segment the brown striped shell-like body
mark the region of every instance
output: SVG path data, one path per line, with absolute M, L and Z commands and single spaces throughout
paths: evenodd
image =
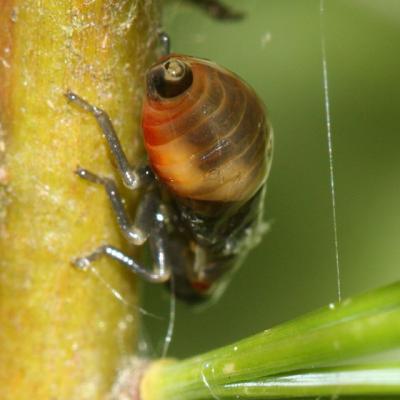
M 208 61 L 186 56 L 170 55 L 151 68 L 147 76 L 147 92 L 143 108 L 143 128 L 144 140 L 150 163 L 155 173 L 171 192 L 178 197 L 189 200 L 224 203 L 245 202 L 255 194 L 267 179 L 272 155 L 272 133 L 266 118 L 264 106 L 252 89 L 233 73 Z M 161 84 L 163 71 L 172 62 L 182 63 L 187 73 L 184 90 L 174 89 L 168 92 Z

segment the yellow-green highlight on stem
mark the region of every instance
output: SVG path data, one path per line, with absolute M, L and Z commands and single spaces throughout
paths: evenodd
M 67 103 L 64 94 L 69 88 L 105 110 L 110 114 L 130 160 L 135 161 L 140 157 L 141 141 L 138 128 L 144 72 L 152 59 L 159 25 L 159 1 L 127 0 L 60 0 L 56 1 L 16 0 L 2 0 L 0 8 L 0 290 L 0 399 L 103 399 L 113 380 L 121 360 L 134 351 L 138 318 L 136 288 L 134 276 L 106 259 L 95 264 L 95 271 L 81 272 L 71 267 L 70 260 L 108 242 L 124 249 L 124 244 L 102 188 L 79 180 L 72 172 L 79 165 L 104 175 L 113 176 L 114 170 L 105 142 L 93 118 Z
M 398 362 L 398 352 L 400 348 L 400 282 L 392 285 L 327 307 L 230 345 L 186 360 L 173 362 L 156 361 L 149 367 L 142 380 L 141 387 L 141 400 L 190 400 L 246 398 L 257 399 L 317 396 L 381 394 L 400 395 L 400 366 Z M 375 356 L 381 356 L 379 363 L 371 365 L 371 360 L 363 364 L 360 357 Z

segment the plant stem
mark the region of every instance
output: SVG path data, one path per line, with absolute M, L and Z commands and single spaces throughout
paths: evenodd
M 282 396 L 304 396 L 304 383 L 313 378 L 313 389 L 309 391 L 310 395 L 323 395 L 330 391 L 326 388 L 331 386 L 333 395 L 350 379 L 362 376 L 368 379 L 372 373 L 362 369 L 342 370 L 342 375 L 335 375 L 332 370 L 319 371 L 320 368 L 332 367 L 347 363 L 354 358 L 400 348 L 400 282 L 388 287 L 330 306 L 233 344 L 190 359 L 178 362 L 155 362 L 144 377 L 142 384 L 142 392 L 143 400 L 163 399 L 188 400 L 211 398 L 213 395 L 220 398 L 230 397 L 235 390 L 244 391 L 238 384 L 254 385 L 261 380 L 275 384 L 253 387 L 254 398 L 276 397 L 276 383 L 281 388 L 285 388 L 284 381 L 296 378 L 296 385 L 282 392 Z M 365 393 L 369 383 L 366 379 L 363 385 L 355 382 L 353 387 L 345 386 L 349 393 Z M 394 367 L 389 366 L 390 373 L 398 374 L 398 364 Z M 387 386 L 382 379 L 380 393 L 385 393 Z M 399 386 L 391 385 L 389 391 L 394 390 L 400 394 Z M 320 381 L 314 374 L 318 372 Z M 339 379 L 333 384 L 335 377 Z M 327 386 L 329 380 L 332 384 Z
M 101 244 L 108 243 L 125 248 L 103 189 L 80 180 L 73 172 L 78 164 L 105 176 L 115 172 L 106 145 L 93 117 L 66 102 L 64 94 L 69 88 L 109 112 L 130 160 L 136 160 L 141 148 L 138 126 L 145 71 L 153 56 L 159 22 L 157 1 L 77 0 L 38 1 L 33 0 L 2 0 L 0 8 L 0 349 L 0 399 L 103 399 L 110 386 L 121 359 L 133 351 L 136 338 L 137 315 L 135 278 L 121 268 L 105 259 L 96 264 L 93 270 L 86 273 L 74 269 L 70 262 L 72 258 L 85 254 Z

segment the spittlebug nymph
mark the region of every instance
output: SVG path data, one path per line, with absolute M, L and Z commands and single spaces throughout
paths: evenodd
M 82 178 L 104 186 L 123 234 L 132 245 L 140 246 L 148 241 L 154 264 L 151 270 L 112 246 L 103 245 L 87 256 L 76 259 L 73 264 L 83 269 L 100 256 L 111 257 L 149 281 L 161 283 L 173 278 L 176 296 L 188 302 L 197 302 L 215 297 L 225 286 L 227 279 L 259 237 L 266 180 L 269 172 L 272 155 L 272 132 L 267 120 L 263 104 L 251 88 L 231 72 L 209 61 L 183 55 L 167 54 L 147 71 L 146 92 L 143 104 L 142 123 L 144 142 L 148 157 L 148 165 L 130 167 L 107 114 L 71 92 L 67 93 L 69 100 L 94 115 L 106 138 L 124 184 L 132 190 L 143 189 L 143 197 L 133 221 L 126 212 L 121 198 L 113 181 L 80 168 L 75 172 Z M 167 53 L 169 44 L 166 36 L 161 36 Z

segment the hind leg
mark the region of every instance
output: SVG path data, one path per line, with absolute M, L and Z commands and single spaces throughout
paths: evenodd
M 108 178 L 101 177 L 79 167 L 77 171 L 78 176 L 91 182 L 103 185 L 109 198 L 117 220 L 118 225 L 124 235 L 130 243 L 140 246 L 144 244 L 150 236 L 158 238 L 150 241 L 153 260 L 153 268 L 149 269 L 133 258 L 125 254 L 120 250 L 108 244 L 99 247 L 89 255 L 75 259 L 73 263 L 78 269 L 87 269 L 92 262 L 104 256 L 115 260 L 143 278 L 148 281 L 157 283 L 167 281 L 170 277 L 170 267 L 166 261 L 167 259 L 162 239 L 160 239 L 160 233 L 167 232 L 166 224 L 167 218 L 162 212 L 160 198 L 156 190 L 148 190 L 145 194 L 139 206 L 133 224 L 125 208 L 123 200 L 118 191 L 114 181 Z M 155 241 L 156 245 L 152 245 Z
M 73 261 L 74 266 L 85 271 L 93 262 L 102 257 L 107 257 L 118 262 L 126 267 L 130 270 L 149 282 L 158 283 L 167 282 L 170 278 L 170 269 L 168 268 L 156 258 L 154 262 L 153 269 L 151 270 L 145 267 L 133 258 L 127 255 L 122 251 L 111 245 L 104 245 L 99 247 L 93 252 L 86 256 L 78 258 Z

